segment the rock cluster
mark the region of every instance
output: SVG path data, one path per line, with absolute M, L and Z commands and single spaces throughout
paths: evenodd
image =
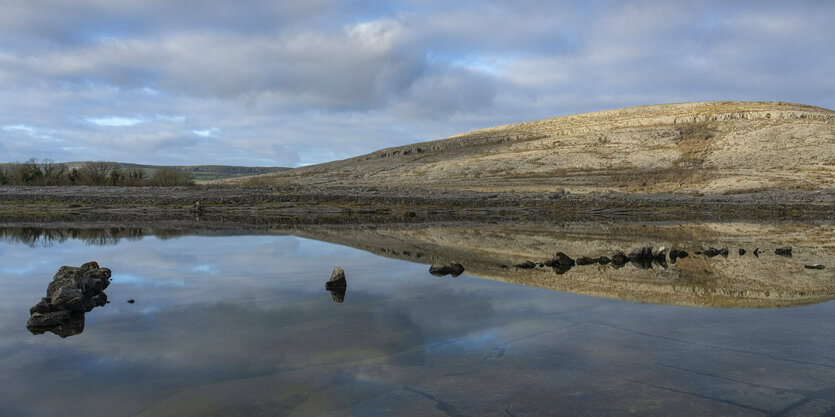
M 84 324 L 84 313 L 91 311 L 93 308 L 107 304 L 107 296 L 103 291 L 109 286 L 111 274 L 110 270 L 106 268 L 100 268 L 96 262 L 90 262 L 79 267 L 62 266 L 57 272 L 48 286 L 45 297 L 39 302 L 30 308 L 30 317 L 27 323 L 27 328 L 34 334 L 40 334 L 50 331 L 62 337 L 66 337 L 82 332 Z

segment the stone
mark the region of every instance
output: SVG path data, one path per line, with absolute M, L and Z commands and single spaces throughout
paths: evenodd
M 61 266 L 47 287 L 46 296 L 30 308 L 30 317 L 27 323 L 27 328 L 34 334 L 41 334 L 49 331 L 61 337 L 66 337 L 81 333 L 84 326 L 84 313 L 91 311 L 93 308 L 107 305 L 107 297 L 104 291 L 110 283 L 111 270 L 102 268 L 95 262 L 88 262 L 79 267 Z
M 525 262 L 517 264 L 514 265 L 514 267 L 522 269 L 531 269 L 537 266 L 536 265 L 536 264 L 530 261 L 525 261 Z
M 785 247 L 780 247 L 776 249 L 775 250 L 775 254 L 779 255 L 780 256 L 792 258 L 792 247 L 790 246 L 783 246 Z
M 576 260 L 576 264 L 579 265 L 588 265 L 598 263 L 598 259 L 596 258 L 585 257 L 581 257 Z
M 575 265 L 575 261 L 562 252 L 557 252 L 554 256 L 553 260 L 555 264 L 563 267 L 567 266 L 570 267 Z
M 431 265 L 429 270 L 430 274 L 440 277 L 442 276 L 451 275 L 452 277 L 456 277 L 463 273 L 465 269 L 459 262 L 453 261 L 447 264 L 435 264 Z
M 746 254 L 746 250 L 742 248 L 741 247 L 738 251 L 739 256 L 744 256 Z
M 821 264 L 807 264 L 803 267 L 807 269 L 812 269 L 821 270 L 825 269 L 825 266 Z
M 721 255 L 726 258 L 728 258 L 727 257 L 729 253 L 728 248 L 726 247 L 722 249 L 718 249 L 711 247 L 704 251 L 703 250 L 703 254 L 708 257 L 713 257 Z
M 347 288 L 347 280 L 346 280 L 344 271 L 341 267 L 336 267 L 332 272 L 330 279 L 326 284 L 326 290 L 330 290 L 340 288 Z
M 598 258 L 598 260 L 599 264 L 604 265 L 605 265 L 611 262 L 611 261 L 608 257 L 604 256 L 602 256 Z
M 618 250 L 618 251 L 613 252 L 611 256 L 612 264 L 615 266 L 621 266 L 625 265 L 628 261 L 628 257 L 624 254 L 624 252 Z

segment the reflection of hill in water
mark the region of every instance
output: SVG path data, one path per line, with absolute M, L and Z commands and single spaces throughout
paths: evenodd
M 567 292 L 649 303 L 710 307 L 781 307 L 816 303 L 835 298 L 835 228 L 831 225 L 768 225 L 745 223 L 721 223 L 670 225 L 648 225 L 587 223 L 559 225 L 525 224 L 510 225 L 480 224 L 410 228 L 378 226 L 350 228 L 305 228 L 292 232 L 299 236 L 351 246 L 380 255 L 427 264 L 457 260 L 465 266 L 468 274 L 495 280 Z M 541 262 L 549 259 L 559 250 L 574 258 L 585 256 L 608 256 L 615 250 L 629 251 L 637 246 L 662 246 L 687 250 L 691 256 L 668 264 L 668 268 L 639 269 L 629 263 L 621 268 L 599 264 L 576 266 L 560 276 L 547 266 L 524 269 L 512 267 L 525 261 Z M 694 253 L 712 246 L 730 248 L 729 257 L 708 257 Z M 794 246 L 793 259 L 774 255 L 774 248 L 784 245 Z M 824 270 L 807 270 L 803 265 L 816 262 L 827 266 Z M 751 252 L 760 247 L 761 255 L 755 258 Z M 748 250 L 744 257 L 738 254 L 739 247 Z

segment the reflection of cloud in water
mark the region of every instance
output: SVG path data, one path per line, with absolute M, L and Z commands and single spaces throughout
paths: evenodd
M 132 275 L 120 274 L 112 274 L 112 282 L 115 284 L 125 284 L 139 286 L 171 287 L 180 287 L 185 286 L 185 280 L 153 280 Z

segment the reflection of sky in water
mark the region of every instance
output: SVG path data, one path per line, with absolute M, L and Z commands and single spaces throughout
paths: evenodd
M 188 237 L 166 240 L 147 238 L 97 248 L 73 240 L 48 248 L 0 245 L 0 333 L 0 415 L 139 415 L 205 415 L 220 410 L 219 414 L 312 415 L 535 415 L 558 410 L 567 414 L 626 414 L 630 410 L 652 410 L 658 414 L 776 414 L 793 405 L 828 410 L 835 379 L 834 331 L 829 319 L 835 311 L 835 302 L 782 310 L 727 310 L 647 305 L 568 294 L 462 276 L 456 279 L 431 277 L 426 266 L 379 257 L 351 248 L 292 237 Z M 112 303 L 88 313 L 84 333 L 63 340 L 50 334 L 33 337 L 25 328 L 29 307 L 42 296 L 55 271 L 62 265 L 79 265 L 92 259 L 113 270 L 114 281 L 106 291 Z M 349 284 L 344 304 L 335 304 L 323 287 L 335 265 L 345 268 Z

